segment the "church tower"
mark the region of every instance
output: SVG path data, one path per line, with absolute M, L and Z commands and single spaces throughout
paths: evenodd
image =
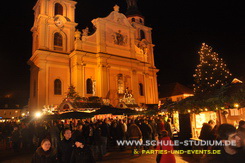
M 138 8 L 137 1 L 138 0 L 126 0 L 127 4 L 127 11 L 125 15 L 126 15 L 131 23 L 135 22 L 140 24 L 144 25 L 144 18 Z
M 138 57 L 141 58 L 143 57 L 145 59 L 141 60 L 144 64 L 143 77 L 144 81 L 143 84 L 152 87 L 152 89 L 149 89 L 145 88 L 145 92 L 149 94 L 153 94 L 154 98 L 150 100 L 150 96 L 146 97 L 145 103 L 156 103 L 157 101 L 157 97 L 156 93 L 158 92 L 157 83 L 157 77 L 156 73 L 158 72 L 158 69 L 156 69 L 154 59 L 154 51 L 153 49 L 155 45 L 152 42 L 152 28 L 145 26 L 145 19 L 141 12 L 140 12 L 137 4 L 138 0 L 126 0 L 127 4 L 127 11 L 125 15 L 126 15 L 128 20 L 135 29 L 135 46 L 136 44 L 135 50 Z
M 33 55 L 36 50 L 40 50 L 40 49 L 44 50 L 55 51 L 62 53 L 68 53 L 73 49 L 75 26 L 78 25 L 74 22 L 75 16 L 75 6 L 76 2 L 71 0 L 39 0 L 36 4 L 33 9 L 35 11 L 34 16 L 34 24 L 31 30 L 33 33 Z
M 77 2 L 70 0 L 38 0 L 36 4 L 33 9 L 34 11 L 34 24 L 31 30 L 33 34 L 33 45 L 32 56 L 28 62 L 31 67 L 30 100 L 30 110 L 37 110 L 41 111 L 44 105 L 51 103 L 55 103 L 60 102 L 60 97 L 64 95 L 64 91 L 66 91 L 69 85 L 70 80 L 69 75 L 69 59 L 68 55 L 74 48 L 74 38 L 75 28 L 77 25 L 75 22 L 75 6 Z M 55 89 L 51 88 L 55 87 Z

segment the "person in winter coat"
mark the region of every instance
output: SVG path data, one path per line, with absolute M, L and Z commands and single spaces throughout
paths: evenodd
M 160 161 L 156 163 L 176 163 L 176 160 L 174 154 L 168 151 L 172 151 L 174 150 L 172 145 L 170 144 L 173 144 L 172 141 L 168 135 L 169 135 L 167 131 L 165 130 L 164 130 L 160 133 L 159 137 L 159 144 L 156 149 L 156 150 L 160 150 L 167 151 L 167 153 L 163 153 L 160 158 Z M 162 145 L 160 142 L 160 141 L 162 141 Z
M 116 133 L 117 131 L 117 138 L 115 139 L 120 140 L 125 140 L 126 136 L 126 134 L 124 126 L 124 122 L 121 120 L 119 120 L 119 122 L 116 129 L 117 129 Z M 125 147 L 123 146 L 119 146 L 119 147 L 121 151 L 124 150 Z
M 130 139 L 137 139 L 138 140 L 142 138 L 142 133 L 139 127 L 134 123 L 132 123 L 129 128 L 128 131 L 129 140 Z
M 207 123 L 203 123 L 203 126 L 202 126 L 200 134 L 199 139 L 206 140 L 211 140 L 211 136 L 212 126 L 211 125 Z
M 74 141 L 71 137 L 72 137 L 72 133 L 70 129 L 65 129 L 63 132 L 64 139 L 63 140 L 59 142 L 58 146 L 58 150 L 57 157 L 60 163 L 69 163 L 71 159 L 72 151 L 73 151 L 75 142 Z
M 103 123 L 100 125 L 101 131 L 102 148 L 102 153 L 104 156 L 107 152 L 107 146 L 108 138 L 112 137 L 110 136 L 109 123 L 108 119 L 105 119 Z
M 144 123 L 142 123 L 141 128 L 142 133 L 143 137 L 143 141 L 145 144 L 147 140 L 152 140 L 152 135 L 153 131 L 151 126 L 149 125 L 147 120 L 144 120 Z M 144 146 L 144 149 L 148 150 L 149 148 L 149 146 Z
M 173 139 L 172 128 L 171 124 L 171 120 L 169 117 L 168 119 L 164 124 L 165 130 L 168 131 L 169 136 L 171 140 Z
M 161 120 L 159 120 L 157 124 L 157 132 L 159 136 L 164 129 L 165 131 L 165 126 L 163 121 Z
M 13 148 L 14 152 L 19 152 L 21 139 L 20 138 L 20 132 L 18 128 L 19 127 L 14 127 L 14 128 L 11 138 L 13 144 Z
M 80 126 L 79 124 L 77 128 L 72 134 L 72 138 L 75 140 L 82 137 L 84 138 L 83 130 L 83 126 L 81 123 Z
M 38 147 L 32 158 L 32 163 L 57 163 L 56 155 L 56 151 L 55 149 L 51 147 L 51 143 L 50 140 L 46 139 L 44 139 L 43 141 L 42 139 L 41 145 L 42 146 Z
M 128 135 L 130 140 L 133 141 L 140 141 L 142 138 L 142 133 L 139 127 L 134 123 L 132 123 L 129 128 L 128 131 Z M 132 149 L 132 155 L 134 152 L 135 145 L 137 150 L 138 150 L 141 148 L 139 147 L 141 146 L 134 144 L 131 149 Z
M 50 127 L 49 132 L 50 134 L 53 147 L 57 149 L 58 144 L 60 140 L 60 133 L 59 129 L 57 125 L 57 123 L 53 123 L 53 126 Z
M 73 150 L 70 163 L 95 163 L 95 160 L 91 150 L 88 145 L 83 144 L 85 143 L 85 139 L 83 138 L 79 138 L 75 141 L 75 146 L 77 147 Z
M 95 151 L 94 153 L 96 158 L 99 158 L 97 159 L 102 160 L 103 155 L 102 152 L 103 151 L 102 146 L 102 142 L 101 129 L 99 123 L 96 123 L 93 130 L 93 143 L 95 147 Z

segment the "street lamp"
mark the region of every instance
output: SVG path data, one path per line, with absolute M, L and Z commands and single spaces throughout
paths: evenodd
M 238 108 L 239 106 L 238 102 L 237 104 L 236 102 L 234 105 L 235 108 Z
M 40 118 L 42 115 L 42 113 L 41 112 L 37 112 L 35 115 L 36 118 Z

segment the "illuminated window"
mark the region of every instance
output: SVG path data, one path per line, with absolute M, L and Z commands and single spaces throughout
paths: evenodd
M 139 83 L 139 90 L 140 96 L 144 96 L 143 84 L 141 83 Z
M 61 95 L 62 94 L 61 91 L 62 93 L 61 89 L 62 85 L 61 80 L 57 79 L 54 81 L 54 94 L 57 95 Z
M 145 32 L 142 30 L 140 30 L 140 40 L 145 39 Z
M 57 32 L 57 33 L 54 34 L 54 50 L 58 50 L 62 51 L 63 49 L 62 44 L 63 46 L 63 39 L 61 34 Z
M 55 5 L 55 15 L 63 15 L 63 6 L 61 4 L 57 3 Z
M 91 78 L 87 79 L 86 83 L 87 93 L 88 94 L 92 94 L 93 92 L 93 83 L 91 79 L 89 79 Z

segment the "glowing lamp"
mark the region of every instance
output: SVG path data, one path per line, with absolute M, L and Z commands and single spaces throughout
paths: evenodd
M 239 106 L 238 102 L 237 104 L 236 102 L 234 105 L 235 108 L 238 108 Z
M 41 112 L 37 112 L 35 115 L 36 118 L 40 118 L 42 115 L 42 113 Z

